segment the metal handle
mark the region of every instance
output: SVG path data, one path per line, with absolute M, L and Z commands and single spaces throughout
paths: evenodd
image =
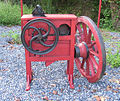
M 100 19 L 100 15 L 101 11 L 102 0 L 99 0 L 99 9 L 98 16 L 98 20 L 97 27 L 99 28 Z
M 23 15 L 23 0 L 21 0 L 21 18 Z

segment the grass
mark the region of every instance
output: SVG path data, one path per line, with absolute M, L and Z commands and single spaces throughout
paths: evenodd
M 21 17 L 21 12 L 20 5 L 15 4 L 13 5 L 9 2 L 5 3 L 1 1 L 0 2 L 0 25 L 5 25 L 9 26 L 14 25 L 20 25 L 21 23 L 20 17 L 21 19 L 20 15 Z M 24 10 L 24 14 L 30 13 L 29 14 L 32 12 L 32 9 L 27 7 L 26 5 L 23 6 Z
M 110 41 L 111 38 L 112 40 L 112 34 L 111 36 L 109 32 L 102 32 L 102 36 L 104 41 Z
M 12 37 L 14 43 L 21 44 L 21 42 L 20 35 L 18 34 L 13 34 Z
M 14 44 L 21 44 L 21 42 L 20 33 L 19 35 L 16 31 L 10 30 L 8 31 L 10 32 L 6 32 L 9 34 L 3 33 L 0 35 L 2 37 L 8 37 L 12 38 L 12 41 L 11 39 L 9 43 Z
M 107 60 L 107 65 L 110 65 L 112 68 L 117 67 L 115 68 L 120 67 L 120 42 L 114 41 L 115 42 L 111 42 L 111 38 L 112 39 L 115 37 L 111 35 L 110 34 L 109 32 L 111 31 L 105 30 L 102 29 L 101 32 L 102 30 L 102 34 L 104 42 L 109 42 L 110 44 L 110 46 L 107 50 L 106 48 L 107 53 L 106 62 Z M 118 50 L 116 52 L 113 50 Z
M 112 50 L 111 47 L 108 51 L 107 58 L 107 64 L 111 65 L 112 68 L 117 67 L 115 68 L 120 67 L 120 43 L 119 46 L 117 48 L 117 52 L 114 54 L 112 54 Z
M 115 29 L 104 28 L 100 27 L 100 30 L 103 32 L 113 32 L 120 33 L 120 31 L 114 30 Z

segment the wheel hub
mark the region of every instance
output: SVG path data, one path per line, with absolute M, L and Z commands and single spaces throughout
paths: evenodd
M 84 42 L 80 43 L 75 46 L 75 56 L 74 54 L 75 58 L 77 58 L 82 57 L 86 59 L 87 58 L 89 57 L 89 50 L 87 44 Z

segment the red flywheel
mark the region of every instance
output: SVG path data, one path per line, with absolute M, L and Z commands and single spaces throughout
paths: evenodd
M 100 32 L 95 23 L 89 18 L 85 16 L 82 16 L 78 18 L 78 21 L 76 25 L 76 34 L 77 32 L 76 36 L 75 53 L 75 59 L 76 65 L 79 71 L 83 76 L 87 78 L 89 82 L 93 83 L 98 81 L 104 74 L 106 66 L 106 55 L 104 43 Z

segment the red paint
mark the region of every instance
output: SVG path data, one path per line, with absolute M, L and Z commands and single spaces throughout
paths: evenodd
M 87 50 L 85 44 L 81 42 L 82 43 L 80 43 L 75 46 L 78 46 L 80 51 L 80 57 L 87 58 Z
M 99 28 L 100 21 L 100 17 L 101 11 L 102 0 L 99 0 L 99 9 L 98 16 L 98 20 L 97 27 Z
M 21 0 L 21 18 L 23 15 L 23 1 Z
M 74 88 L 73 81 L 73 75 L 74 59 L 74 40 L 75 42 L 74 37 L 75 39 L 74 35 L 76 31 L 75 28 L 77 17 L 75 15 L 71 14 L 63 14 L 65 15 L 59 14 L 46 14 L 46 17 L 42 17 L 43 18 L 47 19 L 53 23 L 57 28 L 62 24 L 67 24 L 68 26 L 72 28 L 71 31 L 71 35 L 63 36 L 59 36 L 59 40 L 57 45 L 55 49 L 51 52 L 47 54 L 39 56 L 40 55 L 35 55 L 29 52 L 25 49 L 26 63 L 26 69 L 27 79 L 26 90 L 29 90 L 30 89 L 30 85 L 29 85 L 32 78 L 31 73 L 32 75 L 31 62 L 34 61 L 44 61 L 46 62 L 46 66 L 47 66 L 54 62 L 55 61 L 61 60 L 65 60 L 69 61 L 68 63 L 68 67 L 67 69 L 68 73 L 67 72 L 68 76 L 69 83 L 71 88 Z M 40 18 L 42 18 L 40 17 L 34 17 L 31 15 L 24 15 L 21 17 L 21 21 L 24 23 L 21 25 L 23 27 L 28 21 L 33 19 Z M 40 45 L 42 44 L 37 44 L 33 42 L 32 46 L 34 50 L 35 49 L 46 49 L 47 47 Z M 29 38 L 30 40 L 29 34 L 28 36 L 27 31 L 25 35 L 26 41 L 28 44 L 29 42 Z M 54 36 L 50 36 L 49 35 L 48 40 L 54 40 Z M 46 28 L 46 26 L 42 25 L 42 27 Z M 51 32 L 52 34 L 52 31 Z
M 78 22 L 76 27 L 78 28 L 80 36 L 81 36 L 81 38 L 78 44 L 76 42 L 77 46 L 81 49 L 80 50 L 81 55 L 80 53 L 81 60 L 80 58 L 75 58 L 75 61 L 78 69 L 81 74 L 88 79 L 88 81 L 92 83 L 96 82 L 100 79 L 101 73 L 103 76 L 102 71 L 103 73 L 102 69 L 106 67 L 103 67 L 103 63 L 104 63 L 103 57 L 106 58 L 103 54 L 102 51 L 101 45 L 105 45 L 101 43 L 101 39 L 99 35 L 98 37 L 99 31 L 100 30 L 96 30 L 94 25 L 92 21 L 86 17 L 82 16 L 83 17 L 78 18 Z M 86 60 L 85 56 L 86 58 L 86 49 L 82 43 L 83 42 L 85 42 L 86 43 L 89 50 L 89 56 Z M 94 39 L 90 38 L 93 36 L 94 36 Z M 97 63 L 96 57 L 99 61 Z M 88 28 L 89 30 L 87 31 L 85 30 Z M 87 26 L 89 27 L 86 28 L 85 27 Z M 83 31 L 80 29 L 84 29 Z M 81 27 L 80 25 L 81 23 Z M 94 46 L 94 50 L 93 48 Z
M 100 45 L 99 41 L 100 40 L 97 34 L 97 32 L 94 26 L 94 25 L 89 22 L 89 19 L 86 19 L 86 17 L 78 17 L 73 14 L 45 14 L 46 17 L 37 17 L 30 15 L 32 14 L 23 15 L 23 4 L 22 0 L 21 1 L 21 29 L 23 29 L 24 25 L 30 21 L 30 20 L 40 18 L 46 19 L 52 22 L 56 27 L 56 28 L 60 28 L 58 27 L 63 24 L 67 24 L 71 29 L 71 31 L 70 35 L 63 36 L 59 36 L 59 40 L 57 45 L 54 50 L 47 54 L 43 55 L 39 55 L 33 54 L 28 51 L 25 48 L 26 67 L 26 76 L 27 80 L 26 85 L 26 91 L 30 90 L 30 85 L 32 78 L 32 71 L 31 62 L 33 61 L 37 61 L 39 62 L 44 61 L 46 66 L 48 66 L 55 61 L 62 60 L 67 60 L 67 66 L 66 73 L 68 76 L 68 81 L 70 85 L 70 88 L 74 89 L 73 79 L 74 61 L 75 60 L 77 67 L 81 74 L 87 78 L 89 82 L 95 82 L 99 79 L 101 74 L 103 61 L 102 60 L 103 56 L 102 58 L 101 43 Z M 46 47 L 41 45 L 34 42 L 32 44 L 32 48 L 37 50 L 37 49 L 41 50 L 45 50 L 48 48 Z M 74 49 L 74 48 L 76 44 L 79 48 L 80 52 L 80 57 L 84 59 L 80 60 L 79 58 L 75 58 L 74 57 Z M 34 30 L 30 30 L 25 33 L 25 35 L 26 43 L 29 44 L 29 40 L 31 39 L 31 35 L 28 34 L 29 31 L 29 33 L 33 31 Z M 80 35 L 76 38 L 80 39 L 78 45 L 75 41 L 76 28 L 77 29 L 78 29 Z M 42 28 L 47 29 L 47 26 L 44 24 L 35 24 L 33 25 L 38 27 L 42 26 Z M 100 15 L 101 5 L 101 0 L 100 1 L 99 9 L 98 24 L 98 28 L 99 26 Z M 48 40 L 49 43 L 55 39 L 55 37 L 53 36 L 49 36 L 48 38 L 49 42 Z M 97 63 L 93 55 L 97 56 L 99 59 L 99 63 Z M 91 40 L 92 34 L 96 39 L 96 41 Z M 89 50 L 89 56 L 87 59 L 87 50 L 88 52 L 87 47 Z M 95 66 L 97 73 L 94 71 L 93 66 Z M 85 71 L 84 64 L 85 64 L 85 62 L 87 67 Z M 91 74 L 93 75 L 90 75 L 89 69 L 91 69 Z M 81 28 L 80 24 L 82 24 L 83 28 Z M 50 33 L 53 33 L 53 30 L 51 30 Z M 94 51 L 93 49 L 93 45 L 95 49 Z M 86 29 L 89 28 L 89 30 Z

